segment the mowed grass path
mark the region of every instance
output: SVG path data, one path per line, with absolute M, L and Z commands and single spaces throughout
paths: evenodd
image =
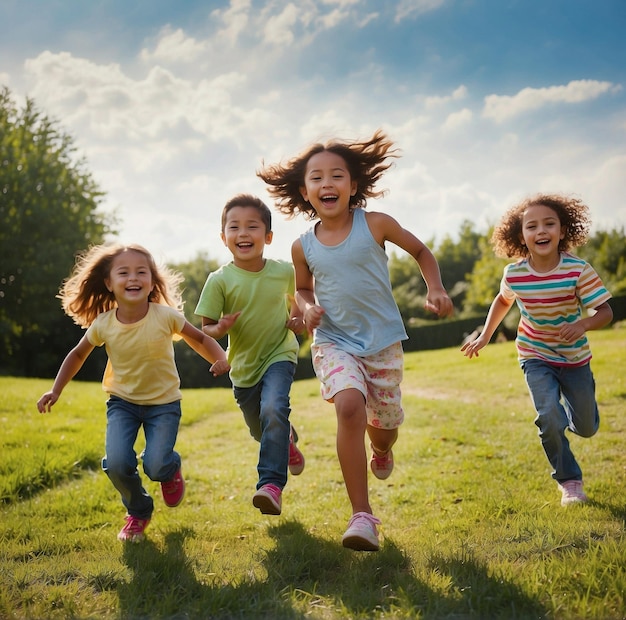
M 186 499 L 176 510 L 164 507 L 158 484 L 145 480 L 157 507 L 143 544 L 124 545 L 115 539 L 125 514 L 115 491 L 100 469 L 105 427 L 104 395 L 99 384 L 72 382 L 50 414 L 38 415 L 35 402 L 52 381 L 0 378 L 2 438 L 0 457 L 0 618 L 626 618 L 626 454 L 626 328 L 590 333 L 602 421 L 599 433 L 592 440 L 570 439 L 584 473 L 590 504 L 563 509 L 533 423 L 534 415 L 512 343 L 489 345 L 476 360 L 467 360 L 455 349 L 406 354 L 403 390 L 406 418 L 395 450 L 396 469 L 387 482 L 370 478 L 371 502 L 382 523 L 382 551 L 368 554 L 343 550 L 340 540 L 351 514 L 335 452 L 335 410 L 320 399 L 317 380 L 297 381 L 292 392 L 293 417 L 307 462 L 303 475 L 288 480 L 281 517 L 262 516 L 250 504 L 256 481 L 257 444 L 250 438 L 229 389 L 185 390 L 179 445 L 187 486 Z

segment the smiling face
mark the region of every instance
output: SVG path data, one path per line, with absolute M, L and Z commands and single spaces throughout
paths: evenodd
M 311 204 L 322 220 L 344 213 L 349 209 L 350 197 L 356 194 L 357 186 L 356 182 L 352 180 L 345 161 L 341 156 L 329 151 L 322 151 L 310 157 L 305 170 L 304 186 L 300 188 L 303 198 Z
M 559 259 L 559 243 L 565 236 L 565 231 L 556 212 L 551 208 L 541 204 L 536 204 L 528 207 L 522 216 L 522 236 L 523 242 L 527 247 L 532 261 L 546 265 Z
M 225 245 L 233 255 L 233 261 L 236 266 L 249 271 L 260 271 L 264 265 L 263 253 L 265 246 L 271 243 L 273 235 L 272 231 L 267 231 L 261 213 L 257 208 L 250 206 L 236 206 L 231 208 L 226 215 L 221 236 Z
M 109 276 L 105 281 L 107 289 L 113 293 L 118 304 L 129 304 L 133 305 L 147 302 L 150 294 L 154 287 L 151 268 L 148 259 L 140 252 L 132 250 L 125 250 L 116 256 L 112 261 Z

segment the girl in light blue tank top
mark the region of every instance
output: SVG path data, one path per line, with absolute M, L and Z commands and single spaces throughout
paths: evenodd
M 313 334 L 312 359 L 324 399 L 334 404 L 337 416 L 337 451 L 352 511 L 347 529 L 342 538 L 343 546 L 357 550 L 374 551 L 379 549 L 377 525 L 381 523 L 373 514 L 368 495 L 367 453 L 364 438 L 367 432 L 372 452 L 369 467 L 378 479 L 387 479 L 394 466 L 392 449 L 404 416 L 400 400 L 403 358 L 401 342 L 407 335 L 392 292 L 384 243 L 391 242 L 412 255 L 418 264 L 428 289 L 426 307 L 442 318 L 452 314 L 452 304 L 443 286 L 437 262 L 432 253 L 421 241 L 384 212 L 364 212 L 367 198 L 383 195 L 374 188 L 395 155 L 392 143 L 380 129 L 368 140 L 353 143 L 334 141 L 327 144 L 316 144 L 285 164 L 265 167 L 258 174 L 268 185 L 280 211 L 290 217 L 299 213 L 319 222 L 292 244 L 292 257 L 296 274 L 296 300 L 303 314 L 307 329 Z

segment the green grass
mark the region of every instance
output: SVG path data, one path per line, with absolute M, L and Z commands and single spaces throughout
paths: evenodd
M 590 504 L 562 509 L 533 422 L 534 416 L 512 343 L 490 345 L 477 360 L 468 360 L 453 349 L 406 354 L 403 400 L 407 416 L 395 451 L 396 469 L 389 481 L 370 480 L 372 506 L 383 522 L 383 543 L 380 553 L 357 553 L 342 548 L 340 540 L 349 518 L 349 506 L 335 452 L 335 410 L 321 400 L 315 379 L 295 383 L 292 393 L 293 415 L 308 464 L 302 476 L 291 478 L 285 491 L 282 517 L 263 517 L 250 504 L 256 481 L 257 444 L 249 437 L 229 389 L 185 390 L 179 442 L 188 486 L 184 503 L 174 510 L 164 507 L 157 482 L 145 481 L 157 504 L 146 542 L 125 546 L 115 539 L 125 514 L 116 493 L 100 469 L 105 427 L 104 395 L 99 384 L 72 382 L 50 414 L 38 415 L 35 402 L 52 381 L 0 378 L 2 438 L 0 466 L 0 618 L 295 618 L 598 618 L 623 618 L 626 602 L 625 482 L 626 329 L 591 333 L 602 423 L 599 434 L 589 440 L 572 437 L 572 446 L 584 469 Z

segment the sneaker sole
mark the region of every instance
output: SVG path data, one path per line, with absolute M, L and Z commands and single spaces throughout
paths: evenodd
M 361 551 L 379 551 L 379 544 L 377 543 L 375 544 L 368 540 L 364 538 L 357 535 L 348 535 L 343 537 L 342 542 L 343 546 L 352 550 Z
M 275 515 L 281 515 L 281 508 L 276 506 L 272 499 L 265 495 L 259 494 L 253 496 L 253 504 L 262 514 Z

